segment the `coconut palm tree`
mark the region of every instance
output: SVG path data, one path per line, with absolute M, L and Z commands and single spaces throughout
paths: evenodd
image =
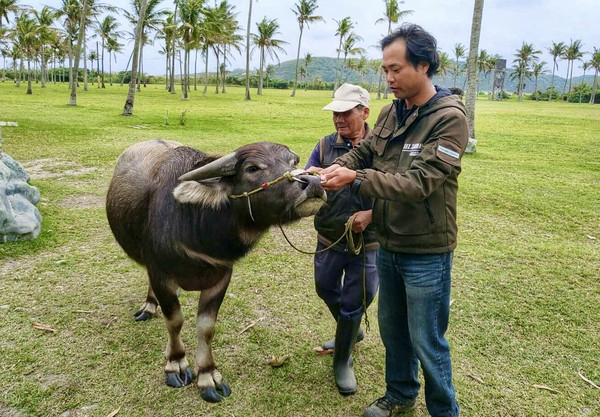
M 20 16 L 17 18 L 14 30 L 14 37 L 13 41 L 23 53 L 23 58 L 27 59 L 27 90 L 26 94 L 32 94 L 32 87 L 31 80 L 32 76 L 31 71 L 31 63 L 39 52 L 41 44 L 40 38 L 41 28 L 33 17 L 30 17 L 28 13 L 22 12 Z
M 136 79 L 138 82 L 137 87 L 139 92 L 139 82 L 142 78 L 143 70 L 143 49 L 145 45 L 149 43 L 151 33 L 160 31 L 164 18 L 169 12 L 163 8 L 158 8 L 161 6 L 162 0 L 146 0 L 146 6 L 144 14 L 142 11 L 141 4 L 143 0 L 131 0 L 132 12 L 125 11 L 125 15 L 133 27 L 137 29 L 137 25 L 140 20 L 142 23 L 141 43 L 139 46 L 138 57 L 139 61 L 136 66 L 136 68 L 140 73 Z M 134 66 L 132 61 L 132 71 Z
M 384 0 L 385 8 L 384 17 L 377 20 L 376 23 L 388 22 L 388 34 L 392 32 L 392 24 L 397 24 L 406 17 L 410 15 L 415 12 L 412 10 L 400 10 L 399 6 L 404 3 L 404 1 L 390 0 Z
M 600 70 L 600 49 L 594 47 L 594 52 L 592 53 L 592 57 L 590 62 L 594 70 L 594 77 L 592 87 L 592 91 L 589 104 L 595 104 L 595 99 L 597 88 L 597 80 L 598 74 Z
M 488 79 L 494 67 L 491 63 L 490 56 L 484 48 L 483 50 L 479 51 L 479 55 L 477 58 L 477 62 L 478 72 L 483 75 L 483 79 Z
M 265 77 L 264 80 L 267 87 L 268 87 L 269 83 L 269 82 L 275 74 L 276 72 L 275 66 L 273 65 L 267 65 L 265 70 L 264 77 Z
M 384 17 L 377 20 L 375 23 L 383 23 L 387 22 L 388 26 L 388 34 L 392 32 L 392 24 L 396 25 L 406 17 L 410 15 L 415 12 L 412 10 L 400 10 L 400 5 L 405 3 L 404 1 L 392 0 L 384 0 L 385 8 Z M 388 98 L 389 87 L 386 83 L 386 87 L 384 93 L 384 99 Z M 379 94 L 377 98 L 380 98 Z
M 41 80 L 41 88 L 45 88 L 48 74 L 47 70 L 47 66 L 50 55 L 46 53 L 47 46 L 53 44 L 54 40 L 59 36 L 56 30 L 52 26 L 58 16 L 58 12 L 54 9 L 48 6 L 44 6 L 40 11 L 35 10 L 34 13 L 36 17 L 38 26 L 40 27 L 39 37 L 40 43 Z
M 467 82 L 466 101 L 465 103 L 469 125 L 469 137 L 475 139 L 474 120 L 475 122 L 475 110 L 479 75 L 477 62 L 482 19 L 484 0 L 475 0 L 473 14 L 471 31 L 469 52 L 467 60 Z
M 552 42 L 552 46 L 546 48 L 547 50 L 553 58 L 553 64 L 550 88 L 553 89 L 554 87 L 555 72 L 558 68 L 558 59 L 564 57 L 566 50 L 566 45 L 562 42 Z M 548 96 L 549 103 L 552 99 L 552 92 Z
M 132 65 L 131 78 L 127 98 L 121 115 L 129 116 L 133 114 L 135 94 L 135 89 L 137 82 L 138 68 L 138 63 L 140 51 L 143 41 L 144 19 L 139 19 L 136 26 L 134 40 L 134 44 L 132 58 Z M 139 16 L 147 16 L 148 0 L 140 0 L 139 7 Z
M 360 55 L 367 53 L 364 48 L 356 46 L 357 42 L 363 41 L 362 37 L 351 31 L 344 40 L 342 47 L 343 56 L 343 60 L 342 67 L 347 67 L 347 56 Z M 346 81 L 348 75 L 347 73 L 344 81 Z
M 10 23 L 9 14 L 10 12 L 15 14 L 19 11 L 18 0 L 0 0 L 0 29 L 4 28 L 3 27 L 3 20 L 5 20 L 7 24 Z
M 79 62 L 82 54 L 85 37 L 85 23 L 88 10 L 88 0 L 83 0 L 79 14 L 79 21 L 77 41 L 77 45 L 74 51 L 74 62 L 72 70 L 71 84 L 70 85 L 71 91 L 68 105 L 73 106 L 77 106 L 77 90 L 78 84 Z
M 339 20 L 341 21 L 334 20 L 338 25 L 335 35 L 339 37 L 339 42 L 337 50 L 337 58 L 335 68 L 335 77 L 334 88 L 333 92 L 334 94 L 340 84 L 341 80 L 340 55 L 342 48 L 343 43 L 346 37 L 352 30 L 354 26 L 349 16 Z
M 545 67 L 547 62 L 543 61 L 535 64 L 532 67 L 531 73 L 534 78 L 534 89 L 532 94 L 535 100 L 538 100 L 537 94 L 538 86 L 538 82 L 539 76 L 544 74 L 547 72 Z
M 245 80 L 245 100 L 251 100 L 250 93 L 250 54 L 251 34 L 250 30 L 251 26 L 252 7 L 254 0 L 249 0 L 249 9 L 247 22 L 246 33 L 246 57 Z
M 577 60 L 581 60 L 584 54 L 585 53 L 581 50 L 583 45 L 581 40 L 571 40 L 570 44 L 566 49 L 563 58 L 567 60 L 567 76 L 565 80 L 565 84 L 563 88 L 563 96 L 565 93 L 565 88 L 568 81 L 568 88 L 566 91 L 567 94 L 570 93 L 572 85 L 572 78 L 574 63 Z
M 112 65 L 111 56 L 115 56 L 114 57 L 116 63 L 116 54 L 121 53 L 124 45 L 118 41 L 119 37 L 115 36 L 108 39 L 106 49 L 108 53 L 109 67 L 109 85 L 111 86 L 113 85 L 112 78 Z
M 257 23 L 258 34 L 253 34 L 252 36 L 254 45 L 259 48 L 259 68 L 258 87 L 257 94 L 262 96 L 263 90 L 263 84 L 265 75 L 264 71 L 266 60 L 266 55 L 268 54 L 270 58 L 276 60 L 279 64 L 279 57 L 277 51 L 286 53 L 282 45 L 289 43 L 273 37 L 279 33 L 279 24 L 277 23 L 277 19 L 268 20 L 265 16 L 261 22 Z
M 202 16 L 202 9 L 204 4 L 204 0 L 184 0 L 180 2 L 180 15 L 181 25 L 179 29 L 182 36 L 184 53 L 184 57 L 182 83 L 182 100 L 188 100 L 190 72 L 189 74 L 190 62 L 190 54 L 191 50 L 197 48 L 198 44 L 198 39 L 199 27 Z
M 291 95 L 291 97 L 295 97 L 298 79 L 298 74 L 300 61 L 299 56 L 300 56 L 301 42 L 305 24 L 308 29 L 310 24 L 311 23 L 325 21 L 322 16 L 315 15 L 313 14 L 318 7 L 316 0 L 299 0 L 299 2 L 295 4 L 295 9 L 292 9 L 293 13 L 295 14 L 298 22 L 300 31 L 299 35 L 296 62 L 295 76 L 293 88 Z
M 118 39 L 122 36 L 121 32 L 117 30 L 119 26 L 117 19 L 111 15 L 106 15 L 103 20 L 99 22 L 97 26 L 96 33 L 101 39 L 101 55 L 98 57 L 101 62 L 101 88 L 105 88 L 104 65 L 105 60 L 104 57 L 105 50 L 107 49 L 110 42 L 114 39 Z M 109 60 L 110 62 L 110 55 Z
M 98 53 L 95 51 L 91 51 L 88 55 L 88 59 L 90 62 L 90 67 L 93 68 L 94 68 L 94 61 L 98 61 L 99 57 L 98 58 Z M 92 85 L 94 85 L 94 80 L 92 77 Z
M 464 58 L 466 54 L 466 47 L 461 43 L 455 43 L 453 51 L 455 59 L 454 64 L 452 69 L 453 77 L 453 87 L 456 88 L 457 86 L 457 82 L 458 76 L 462 73 L 462 69 L 459 63 L 459 59 Z
M 313 60 L 312 54 L 311 54 L 307 52 L 304 58 L 303 67 L 300 69 L 304 69 L 303 73 L 304 73 L 303 77 L 305 81 L 304 84 L 304 88 L 306 92 L 307 89 L 307 84 L 306 80 L 309 79 L 309 67 Z
M 525 78 L 530 76 L 532 67 L 539 61 L 539 55 L 543 51 L 536 50 L 533 44 L 523 42 L 521 48 L 517 50 L 516 58 L 513 62 L 516 64 L 515 68 L 515 72 L 518 76 L 518 100 L 522 102 L 523 96 L 523 92 L 525 84 Z
M 583 70 L 583 74 L 579 92 L 579 104 L 583 103 L 582 102 L 582 94 L 584 89 L 585 83 L 585 76 L 588 69 L 592 66 L 590 61 L 586 62 L 583 62 L 583 63 L 581 67 Z
M 62 25 L 66 34 L 67 46 L 67 52 L 69 72 L 69 87 L 71 90 L 73 82 L 77 82 L 77 77 L 74 73 L 73 63 L 74 59 L 74 45 L 78 34 L 81 15 L 82 4 L 77 0 L 62 0 L 62 5 L 59 11 L 59 15 L 64 18 Z

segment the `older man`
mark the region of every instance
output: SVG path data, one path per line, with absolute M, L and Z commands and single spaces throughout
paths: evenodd
M 318 233 L 317 252 L 314 258 L 316 292 L 325 302 L 337 323 L 335 338 L 323 343 L 323 350 L 334 350 L 333 366 L 337 388 L 342 395 L 354 394 L 357 387 L 351 355 L 355 342 L 364 338 L 360 323 L 364 312 L 375 296 L 378 286 L 378 278 L 376 266 L 376 252 L 378 245 L 375 239 L 374 232 L 370 226 L 371 218 L 372 198 L 362 197 L 350 192 L 350 187 L 328 192 L 328 202 L 315 216 L 315 227 Z M 344 84 L 334 92 L 334 100 L 322 109 L 331 111 L 336 131 L 318 141 L 307 163 L 307 169 L 317 170 L 330 166 L 336 158 L 348 152 L 355 147 L 366 137 L 370 130 L 366 121 L 369 115 L 369 93 L 358 85 Z M 343 238 L 329 250 L 325 250 L 345 234 L 346 223 L 351 220 L 352 237 L 350 244 L 347 238 Z M 351 243 L 359 244 L 359 233 L 363 233 L 364 245 L 358 254 L 354 251 Z

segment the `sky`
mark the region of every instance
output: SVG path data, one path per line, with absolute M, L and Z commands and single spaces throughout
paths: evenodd
M 525 41 L 543 52 L 539 58 L 547 63 L 547 72 L 552 71 L 552 57 L 547 51 L 554 41 L 568 44 L 573 40 L 581 40 L 584 52 L 593 52 L 594 47 L 600 48 L 600 25 L 596 22 L 600 11 L 600 0 L 487 0 L 484 5 L 479 50 L 485 49 L 490 54 L 497 54 L 507 60 L 507 66 L 511 67 L 517 51 Z M 348 16 L 353 20 L 355 32 L 365 40 L 356 45 L 363 47 L 370 59 L 381 59 L 381 52 L 377 46 L 379 41 L 387 31 L 387 23 L 374 23 L 384 16 L 384 0 L 317 0 L 318 7 L 314 13 L 324 18 L 325 22 L 316 22 L 304 28 L 300 56 L 310 53 L 314 57 L 336 57 L 339 39 L 335 35 L 338 21 Z M 453 49 L 459 42 L 469 49 L 474 0 L 405 0 L 399 9 L 415 11 L 403 20 L 418 24 L 436 36 L 439 49 L 454 58 Z M 289 43 L 285 47 L 287 54 L 279 53 L 281 62 L 295 59 L 298 45 L 299 29 L 296 16 L 292 11 L 297 0 L 254 0 L 251 32 L 257 32 L 256 23 L 264 17 L 271 19 L 276 18 L 280 26 L 280 32 L 276 37 Z M 158 54 L 161 41 L 157 40 L 155 46 L 146 46 L 144 50 L 144 69 L 147 74 L 164 74 L 164 57 Z M 245 32 L 248 16 L 249 0 L 229 0 L 238 14 L 238 19 Z M 124 70 L 132 47 L 128 44 L 113 66 L 113 71 Z M 23 2 L 37 9 L 47 5 L 60 8 L 61 0 L 28 0 Z M 245 51 L 239 54 L 235 53 L 228 68 L 245 68 Z M 556 74 L 566 78 L 566 61 L 559 61 Z M 128 7 L 130 2 L 115 0 L 99 0 L 105 3 Z M 258 51 L 254 51 L 250 66 L 253 70 L 258 67 Z M 573 75 L 582 75 L 581 62 L 576 62 Z M 174 1 L 163 1 L 163 7 L 172 11 Z M 123 19 L 120 30 L 132 31 Z M 209 69 L 214 72 L 214 58 L 209 56 Z M 592 55 L 586 54 L 583 59 L 588 61 Z M 200 61 L 197 68 L 205 68 Z M 88 45 L 96 45 L 93 39 Z M 215 1 L 207 0 L 208 5 Z

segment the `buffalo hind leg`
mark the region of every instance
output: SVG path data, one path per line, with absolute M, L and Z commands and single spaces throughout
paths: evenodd
M 135 321 L 146 321 L 152 318 L 156 313 L 158 302 L 151 285 L 149 283 L 147 296 L 145 301 L 140 308 L 140 309 L 133 313 Z
M 185 347 L 180 337 L 180 333 L 184 320 L 177 294 L 178 287 L 174 281 L 163 275 L 158 273 L 153 273 L 149 272 L 151 284 L 164 316 L 168 335 L 168 339 L 165 353 L 166 357 L 165 374 L 166 385 L 177 388 L 182 387 L 191 383 L 193 379 L 193 374 L 185 355 Z
M 213 287 L 203 290 L 200 296 L 196 321 L 197 347 L 196 356 L 197 384 L 201 392 L 201 396 L 205 401 L 212 402 L 218 402 L 232 393 L 230 387 L 218 370 L 216 366 L 212 352 L 212 342 L 214 334 L 214 329 L 219 309 L 223 300 L 231 278 L 232 270 L 228 269 L 225 274 Z

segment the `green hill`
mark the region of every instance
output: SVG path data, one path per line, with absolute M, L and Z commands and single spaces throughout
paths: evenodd
M 337 58 L 325 57 L 313 57 L 313 61 L 308 65 L 308 82 L 321 81 L 328 83 L 334 83 Z M 296 60 L 289 60 L 280 63 L 276 68 L 275 74 L 273 78 L 284 81 L 293 81 L 295 76 Z M 448 87 L 456 87 L 466 89 L 466 74 L 461 74 L 457 79 L 455 84 L 453 74 L 448 74 L 444 77 L 434 76 L 434 83 Z M 343 81 L 353 83 L 361 83 L 360 75 L 356 71 L 345 68 L 343 74 Z M 377 84 L 377 74 L 372 69 L 362 77 L 362 84 L 369 87 L 374 88 Z M 491 78 L 495 74 L 492 72 L 489 74 L 480 74 L 479 91 L 489 91 L 491 83 Z M 550 87 L 552 77 L 551 74 L 542 74 L 538 79 L 537 90 L 544 91 Z M 513 92 L 517 90 L 517 81 L 510 79 L 511 70 L 509 67 L 505 79 L 504 90 L 508 92 Z M 565 78 L 555 75 L 553 84 L 558 91 L 562 91 L 565 83 Z M 535 80 L 531 79 L 526 81 L 524 92 L 528 93 L 532 93 L 534 88 Z M 573 77 L 572 86 L 582 83 L 582 77 Z M 593 75 L 586 75 L 585 82 L 591 85 L 593 82 Z M 234 70 L 231 75 L 243 74 L 243 70 Z M 342 59 L 338 60 L 341 64 Z M 301 60 L 301 66 L 304 60 Z

